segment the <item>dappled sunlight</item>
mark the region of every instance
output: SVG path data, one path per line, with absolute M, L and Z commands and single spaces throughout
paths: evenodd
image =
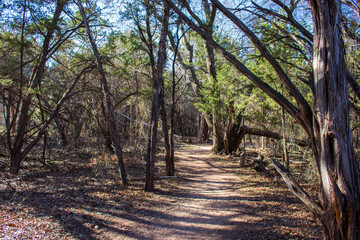
M 25 175 L 20 179 L 15 179 L 10 183 L 13 189 L 3 185 L 1 192 L 3 207 L 2 211 L 10 213 L 8 209 L 12 206 L 19 206 L 23 212 L 13 212 L 14 218 L 42 219 L 41 225 L 33 221 L 12 223 L 9 217 L 2 216 L 4 230 L 18 229 L 19 236 L 27 236 L 24 232 L 29 228 L 35 228 L 45 233 L 49 238 L 62 239 L 221 239 L 286 239 L 294 238 L 315 239 L 319 236 L 319 228 L 300 204 L 288 191 L 284 185 L 265 176 L 259 175 L 250 168 L 237 169 L 237 161 L 209 153 L 211 147 L 202 145 L 188 145 L 176 154 L 177 177 L 171 178 L 157 178 L 155 193 L 143 192 L 143 176 L 126 188 L 116 183 L 110 173 L 100 176 L 94 173 L 94 158 L 74 163 L 68 162 L 62 172 L 41 172 Z M 129 168 L 130 178 L 134 180 L 141 164 Z M 164 168 L 164 162 L 158 162 L 158 168 Z M 49 226 L 60 226 L 62 230 L 55 230 Z

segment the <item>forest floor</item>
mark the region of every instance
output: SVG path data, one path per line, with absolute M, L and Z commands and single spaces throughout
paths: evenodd
M 210 145 L 182 144 L 176 153 L 176 177 L 163 177 L 163 171 L 157 171 L 156 189 L 154 193 L 143 192 L 144 165 L 128 156 L 126 162 L 130 183 L 128 187 L 123 187 L 115 176 L 116 171 L 111 167 L 113 162 L 84 156 L 76 159 L 54 163 L 53 167 L 35 169 L 30 165 L 17 177 L 10 176 L 2 169 L 0 181 L 0 239 L 178 239 L 321 239 L 321 229 L 311 215 L 273 172 L 258 173 L 251 167 L 239 168 L 238 159 L 210 154 Z M 163 161 L 156 164 L 164 169 Z M 250 153 L 247 162 L 251 161 Z

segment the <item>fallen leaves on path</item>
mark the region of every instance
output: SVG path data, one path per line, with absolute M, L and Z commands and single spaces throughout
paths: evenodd
M 321 239 L 320 229 L 309 213 L 289 192 L 286 187 L 277 177 L 260 175 L 250 168 L 238 168 L 238 160 L 209 154 L 209 147 L 204 145 L 187 145 L 177 152 L 177 178 L 164 178 L 164 164 L 161 157 L 157 164 L 158 168 L 155 193 L 143 192 L 144 164 L 141 160 L 127 158 L 127 163 L 131 185 L 126 188 L 119 184 L 115 165 L 111 162 L 99 162 L 94 165 L 94 161 L 90 159 L 69 158 L 58 164 L 56 170 L 39 168 L 30 171 L 26 169 L 17 178 L 1 172 L 0 193 L 0 239 L 247 239 Z

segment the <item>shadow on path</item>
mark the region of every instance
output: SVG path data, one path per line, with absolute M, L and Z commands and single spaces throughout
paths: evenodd
M 216 158 L 207 154 L 210 148 L 202 146 L 193 146 L 192 148 L 183 150 L 178 153 L 176 164 L 178 170 L 178 178 L 164 180 L 162 184 L 172 185 L 172 188 L 160 188 L 155 193 L 146 195 L 149 200 L 140 205 L 135 204 L 130 198 L 125 200 L 118 193 L 121 186 L 111 185 L 101 185 L 88 181 L 84 186 L 70 187 L 78 181 L 81 175 L 88 173 L 91 169 L 77 169 L 76 174 L 72 171 L 55 174 L 51 177 L 41 175 L 28 176 L 32 181 L 50 185 L 54 185 L 54 192 L 44 192 L 40 189 L 34 189 L 30 191 L 14 191 L 10 189 L 1 190 L 2 201 L 13 201 L 14 205 L 19 204 L 35 209 L 34 213 L 40 216 L 51 216 L 63 226 L 65 230 L 77 239 L 214 239 L 316 239 L 306 235 L 303 217 L 295 213 L 303 211 L 296 200 L 283 188 L 275 190 L 269 184 L 258 179 L 254 176 L 244 179 L 232 173 L 232 167 L 224 166 L 218 163 Z

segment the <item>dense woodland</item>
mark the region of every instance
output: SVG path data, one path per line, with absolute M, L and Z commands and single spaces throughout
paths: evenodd
M 164 149 L 165 172 L 169 176 L 176 176 L 176 140 L 212 143 L 212 153 L 246 157 L 246 142 L 257 142 L 259 147 L 271 149 L 281 158 L 272 158 L 271 162 L 293 193 L 308 209 L 322 226 L 324 239 L 360 239 L 360 171 L 359 167 L 360 99 L 360 2 L 356 0 L 278 0 L 228 1 L 208 0 L 189 1 L 155 0 L 120 1 L 114 0 L 17 0 L 11 1 L 1 0 L 0 11 L 0 150 L 2 176 L 10 178 L 33 170 L 26 167 L 29 162 L 35 162 L 41 169 L 56 165 L 59 158 L 66 153 L 90 149 L 86 154 L 93 156 L 108 154 L 116 156 L 118 181 L 125 185 L 131 184 L 127 175 L 127 166 L 123 155 L 130 152 L 145 164 L 144 190 L 151 192 L 156 188 L 155 173 L 159 146 Z M 310 179 L 317 193 L 308 193 L 301 185 Z M 299 169 L 296 161 L 306 163 Z M 293 152 L 301 152 L 300 156 L 294 157 Z

